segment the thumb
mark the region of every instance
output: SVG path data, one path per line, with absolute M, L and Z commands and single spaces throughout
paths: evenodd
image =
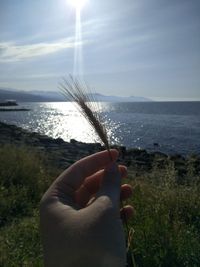
M 112 202 L 112 203 L 117 209 L 119 208 L 120 200 L 120 193 L 121 179 L 121 175 L 119 171 L 118 166 L 116 163 L 117 162 L 111 162 L 104 170 L 104 174 L 102 180 L 101 186 L 99 191 L 97 195 L 97 198 L 101 196 L 108 196 Z

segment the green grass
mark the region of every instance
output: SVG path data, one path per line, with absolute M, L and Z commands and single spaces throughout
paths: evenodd
M 29 217 L 25 217 L 13 222 L 8 226 L 3 227 L 0 231 L 0 252 L 1 257 L 0 262 L 0 266 L 9 267 L 23 266 L 30 267 L 36 267 L 43 266 L 42 259 L 42 250 L 40 237 L 39 224 L 38 213 L 36 212 Z
M 42 266 L 42 254 L 39 230 L 39 219 L 38 212 L 39 202 L 43 194 L 52 181 L 53 173 L 50 175 L 45 166 L 43 157 L 28 147 L 17 147 L 10 145 L 0 146 L 0 266 L 6 267 L 7 266 L 25 266 L 29 267 L 34 266 Z
M 155 164 L 153 169 L 148 172 L 143 171 L 137 172 L 133 169 L 129 168 L 130 177 L 127 181 L 132 183 L 134 187 L 134 195 L 130 201 L 134 206 L 136 211 L 135 216 L 130 223 L 134 230 L 133 240 L 132 245 L 134 256 L 137 266 L 167 266 L 171 267 L 176 266 L 188 266 L 189 267 L 200 266 L 200 176 L 195 167 L 195 158 L 191 157 L 187 164 L 184 176 L 180 176 L 175 167 L 173 162 L 168 160 L 162 168 Z M 41 197 L 50 184 L 57 171 L 48 168 L 43 156 L 40 156 L 37 152 L 25 147 L 18 148 L 14 146 L 0 146 L 0 266 L 9 267 L 19 266 L 36 267 L 43 266 L 42 259 L 42 252 L 39 229 L 39 221 L 38 208 Z
M 134 195 L 132 199 L 136 212 L 135 216 L 131 223 L 134 231 L 132 246 L 134 253 L 135 260 L 138 266 L 181 266 L 179 267 L 187 266 L 189 267 L 200 266 L 200 190 L 199 177 L 195 172 L 191 172 L 190 165 L 184 178 L 178 177 L 177 172 L 173 167 L 172 161 L 162 169 L 155 168 L 149 173 L 145 173 L 138 175 L 132 171 L 132 183 L 134 187 Z M 187 177 L 189 172 L 192 177 Z M 177 182 L 181 180 L 181 185 Z

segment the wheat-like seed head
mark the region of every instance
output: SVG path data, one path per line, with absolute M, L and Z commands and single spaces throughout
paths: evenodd
M 61 83 L 59 87 L 66 98 L 75 102 L 78 108 L 85 118 L 89 123 L 92 127 L 99 138 L 109 152 L 110 157 L 111 157 L 110 150 L 110 146 L 109 144 L 107 132 L 105 127 L 100 116 L 100 115 L 95 108 L 95 100 L 96 99 L 92 98 L 92 94 L 89 94 L 90 90 L 86 83 L 80 82 L 80 80 L 70 75 L 68 79 L 63 79 L 63 83 Z

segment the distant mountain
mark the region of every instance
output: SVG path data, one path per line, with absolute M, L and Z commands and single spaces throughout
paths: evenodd
M 1 89 L 0 87 L 0 101 L 11 100 L 16 100 L 18 102 L 40 102 L 45 101 L 41 96 L 33 95 L 26 92 L 21 91 L 17 91 L 10 89 Z
M 128 97 L 112 96 L 107 96 L 97 93 L 93 93 L 95 94 L 90 94 L 88 95 L 89 99 L 93 99 L 97 101 L 104 102 L 139 102 L 152 101 L 151 99 L 142 97 L 136 97 L 132 96 Z M 35 95 L 39 95 L 45 98 L 47 98 L 47 97 L 52 99 L 52 101 L 66 101 L 66 97 L 63 96 L 62 93 L 56 92 L 55 91 L 51 92 L 38 91 L 32 92 L 34 91 L 30 92 Z
M 92 93 L 91 98 L 93 98 L 97 101 L 104 102 L 143 102 L 152 101 L 151 99 L 143 97 L 138 97 L 132 96 L 128 97 L 116 96 L 106 96 L 101 94 L 95 93 L 97 94 L 93 94 Z M 90 98 L 90 95 L 89 96 Z
M 56 92 L 47 92 L 43 91 L 39 92 L 35 91 L 29 91 L 31 92 L 15 90 L 10 88 L 9 89 L 5 88 L 0 88 L 0 102 L 7 100 L 15 100 L 18 102 L 50 102 L 61 101 L 65 101 L 64 97 L 60 94 Z
M 39 96 L 45 99 L 51 99 L 49 100 L 47 101 L 66 101 L 66 99 L 62 94 L 62 93 L 54 91 L 30 91 L 31 94 L 37 96 Z
M 12 99 L 17 101 L 18 102 L 52 102 L 67 101 L 65 97 L 59 92 L 51 91 L 33 91 L 27 92 L 23 91 L 19 91 L 12 89 L 0 88 L 0 102 L 5 100 Z M 95 99 L 96 101 L 105 102 L 141 102 L 152 101 L 151 99 L 142 97 L 136 97 L 132 96 L 128 97 L 112 96 L 107 96 L 100 94 L 96 93 L 94 94 L 90 94 L 89 97 L 91 99 Z

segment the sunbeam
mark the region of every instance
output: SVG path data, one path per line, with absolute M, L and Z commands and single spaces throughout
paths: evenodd
M 83 8 L 87 2 L 87 0 L 69 0 L 69 3 L 77 9 L 79 9 L 79 10 Z
M 83 64 L 82 45 L 82 38 L 81 11 L 82 9 L 88 1 L 89 0 L 68 0 L 68 3 L 74 7 L 76 11 L 75 33 L 75 41 L 74 58 L 73 75 L 81 77 L 83 74 Z
M 83 75 L 83 68 L 82 63 L 83 65 L 82 52 L 82 37 L 81 20 L 81 11 L 80 9 L 76 9 L 76 17 L 75 34 L 75 43 L 74 58 L 74 62 L 73 75 L 75 76 L 79 76 L 79 77 Z

